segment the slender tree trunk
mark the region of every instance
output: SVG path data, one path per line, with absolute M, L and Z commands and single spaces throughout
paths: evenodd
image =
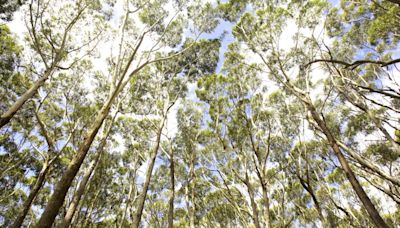
M 174 155 L 173 150 L 174 149 L 170 148 L 170 172 L 171 190 L 170 189 L 171 193 L 169 200 L 168 219 L 168 228 L 173 228 L 174 211 L 174 207 L 175 189 L 175 180 L 174 173 L 175 175 L 174 164 Z
M 82 213 L 80 213 L 80 212 L 82 208 L 82 203 L 77 205 L 79 206 L 77 207 L 75 216 L 73 216 L 71 223 L 72 227 L 77 227 L 77 223 L 79 220 Z M 86 195 L 84 195 L 83 200 L 84 202 L 86 198 Z
M 132 178 L 130 187 L 129 189 L 128 198 L 125 205 L 126 205 L 125 207 L 121 218 L 121 222 L 119 226 L 120 228 L 124 227 L 124 224 L 126 216 L 131 207 L 132 200 L 132 196 L 135 195 L 134 199 L 135 201 L 137 191 L 136 190 L 136 186 L 135 181 L 136 183 L 137 170 L 138 170 L 140 166 L 139 161 L 141 159 L 136 159 L 134 165 L 134 170 L 130 176 Z M 132 214 L 131 212 L 131 217 L 133 217 Z
M 326 223 L 325 217 L 324 217 L 321 209 L 320 204 L 317 198 L 311 185 L 302 178 L 299 173 L 297 175 L 300 181 L 300 183 L 303 187 L 310 195 L 313 201 L 319 217 L 323 227 L 325 228 L 328 227 Z
M 85 215 L 83 219 L 83 222 L 81 227 L 84 228 L 88 227 L 89 221 L 91 217 L 94 207 L 98 199 L 98 197 L 101 191 L 101 189 L 99 189 L 96 193 L 96 194 L 90 206 L 86 211 Z
M 255 227 L 257 228 L 261 228 L 260 222 L 259 219 L 257 205 L 255 201 L 254 195 L 254 191 L 252 186 L 247 177 L 246 178 L 245 183 L 247 187 L 250 199 L 250 201 L 252 209 L 252 215 Z
M 267 184 L 265 180 L 265 171 L 266 167 L 264 162 L 268 159 L 269 153 L 269 148 L 268 149 L 266 154 L 265 161 L 263 161 L 258 148 L 255 144 L 251 130 L 252 128 L 252 122 L 247 119 L 246 119 L 249 131 L 248 131 L 251 144 L 252 148 L 257 159 L 257 163 L 254 158 L 253 161 L 256 168 L 258 179 L 259 177 L 260 184 L 262 188 L 263 199 L 264 209 L 264 222 L 265 228 L 270 228 L 271 226 L 269 210 L 269 201 Z M 269 146 L 269 142 L 268 141 L 268 146 Z M 248 181 L 247 179 L 245 180 Z
M 188 212 L 188 220 L 190 221 L 191 208 L 190 205 L 189 189 L 189 182 L 185 187 L 185 198 L 186 208 Z
M 162 123 L 158 130 L 157 134 L 157 138 L 155 147 L 151 154 L 151 159 L 150 157 L 149 165 L 146 171 L 146 175 L 145 180 L 143 187 L 142 193 L 139 195 L 138 200 L 138 207 L 134 216 L 133 219 L 132 227 L 137 228 L 139 227 L 143 211 L 145 201 L 147 196 L 147 192 L 149 187 L 155 162 L 158 152 L 160 144 L 162 131 L 164 126 L 166 116 L 163 117 Z
M 261 180 L 262 182 L 261 186 L 262 186 L 263 197 L 264 201 L 264 212 L 265 228 L 270 228 L 271 226 L 270 216 L 269 211 L 269 201 L 268 190 L 266 185 L 263 180 Z
M 194 152 L 192 152 L 191 157 L 189 169 L 189 173 L 188 190 L 190 189 L 190 197 L 188 192 L 187 194 L 190 199 L 189 209 L 189 220 L 190 228 L 194 228 L 195 226 L 195 213 L 196 209 L 195 204 L 195 193 L 194 195 L 195 188 L 195 184 L 194 180 L 195 176 L 194 171 L 194 166 L 195 156 Z
M 122 228 L 124 224 L 126 216 L 128 210 L 128 206 L 130 203 L 133 191 L 134 186 L 133 188 L 134 183 L 133 182 L 130 186 L 128 194 L 128 199 L 126 200 L 125 207 L 123 211 L 123 213 L 121 217 L 121 221 L 119 227 Z
M 36 181 L 35 184 L 31 190 L 28 197 L 24 203 L 23 206 L 22 211 L 18 214 L 16 219 L 14 223 L 13 223 L 11 227 L 13 228 L 17 228 L 21 227 L 26 216 L 27 215 L 34 200 L 37 196 L 44 183 L 45 179 L 46 176 L 49 170 L 50 166 L 47 161 L 45 161 Z
M 52 74 L 52 70 L 46 70 L 43 76 L 41 77 L 35 82 L 34 83 L 31 88 L 30 88 L 22 95 L 19 98 L 5 113 L 1 114 L 0 119 L 0 129 L 8 123 L 10 122 L 10 121 L 17 112 L 18 111 L 19 111 L 26 101 L 33 97 L 37 92 L 38 89 L 42 86 L 43 86 L 46 81 L 50 76 Z
M 195 228 L 195 215 L 196 211 L 195 198 L 195 187 L 194 185 L 190 187 L 191 191 L 191 205 L 190 209 L 191 208 L 189 212 L 190 214 L 190 228 Z
M 367 211 L 372 221 L 376 227 L 383 228 L 388 228 L 388 226 L 379 214 L 375 207 L 357 179 L 354 173 L 348 163 L 345 157 L 341 151 L 337 142 L 332 134 L 326 125 L 317 112 L 314 106 L 308 101 L 307 108 L 311 115 L 327 138 L 327 139 L 330 144 L 332 149 L 335 153 L 349 181 L 357 195 Z

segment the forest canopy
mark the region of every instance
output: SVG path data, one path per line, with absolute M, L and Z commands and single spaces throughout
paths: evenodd
M 398 227 L 400 220 L 400 0 L 392 0 L 84 0 L 0 0 L 0 227 L 135 227 L 248 227 L 261 228 L 284 227 Z

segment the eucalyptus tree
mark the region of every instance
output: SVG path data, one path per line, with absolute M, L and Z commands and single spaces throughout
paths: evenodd
M 199 88 L 196 92 L 200 99 L 209 104 L 208 113 L 211 119 L 209 123 L 210 129 L 225 155 L 215 154 L 212 166 L 220 167 L 218 171 L 244 185 L 247 190 L 253 223 L 257 227 L 265 226 L 269 228 L 272 224 L 270 206 L 270 193 L 273 182 L 270 171 L 275 169 L 274 165 L 269 156 L 274 153 L 286 153 L 287 146 L 281 145 L 281 148 L 272 146 L 279 136 L 278 131 L 279 125 L 274 114 L 269 107 L 265 105 L 263 93 L 266 89 L 257 74 L 257 66 L 245 64 L 243 56 L 234 51 L 238 48 L 238 44 L 231 44 L 225 54 L 225 59 L 223 71 L 226 75 L 209 75 L 200 79 L 198 83 Z M 262 207 L 258 207 L 258 200 L 261 200 Z M 261 199 L 255 198 L 258 194 L 262 195 Z M 217 160 L 227 161 L 225 165 Z M 291 137 L 285 135 L 288 139 Z M 228 178 L 222 176 L 219 178 Z
M 98 148 L 96 149 L 95 156 L 88 167 L 79 183 L 71 201 L 68 207 L 66 214 L 65 213 L 63 224 L 62 222 L 61 227 L 69 227 L 76 211 L 78 205 L 84 193 L 86 186 L 88 183 L 102 157 L 108 138 L 114 125 L 115 120 L 118 113 L 120 103 L 118 103 L 116 109 L 118 110 L 112 116 L 110 122 L 109 120 L 108 126 L 104 129 L 103 134 L 99 142 Z
M 147 169 L 142 191 L 138 198 L 138 206 L 136 216 L 133 221 L 133 225 L 139 225 L 140 219 L 150 182 L 155 161 L 158 155 L 162 139 L 161 139 L 170 109 L 178 102 L 178 100 L 186 95 L 186 84 L 195 80 L 203 74 L 214 72 L 218 61 L 218 49 L 220 44 L 218 40 L 200 40 L 192 44 L 186 42 L 183 47 L 191 44 L 191 50 L 182 54 L 181 56 L 177 57 L 175 61 L 168 60 L 156 64 L 154 68 L 148 68 L 148 71 L 144 71 L 145 75 L 136 81 L 137 85 L 131 89 L 144 92 L 142 96 L 147 103 L 156 105 L 151 105 L 143 111 L 136 110 L 135 114 L 152 115 L 159 119 L 161 125 L 157 127 L 157 124 L 152 123 L 156 128 L 156 142 L 151 150 L 149 164 Z M 173 203 L 174 199 L 170 197 L 169 216 L 168 222 L 172 227 L 173 221 Z M 172 148 L 169 148 L 170 164 L 172 170 L 170 175 L 174 175 L 173 154 Z M 171 176 L 171 185 L 174 185 L 174 176 Z M 192 213 L 192 223 L 194 227 L 194 213 Z M 145 104 L 142 98 L 137 101 Z M 172 196 L 174 196 L 174 189 L 172 189 Z M 131 107 L 137 106 L 131 103 Z M 184 185 L 188 186 L 190 181 Z M 158 81 L 159 85 L 155 86 Z M 191 173 L 195 170 L 191 169 Z
M 100 159 L 95 168 L 89 182 L 87 184 L 87 189 L 85 190 L 71 222 L 72 227 L 106 226 L 114 224 L 118 224 L 118 216 L 121 208 L 115 205 L 121 205 L 121 198 L 125 193 L 128 185 L 119 174 L 121 171 L 120 163 L 122 158 L 120 154 L 112 152 L 112 149 L 116 142 L 109 140 L 106 145 Z M 66 221 L 60 220 L 56 222 L 56 226 L 60 226 Z M 93 158 L 97 157 L 97 153 L 92 153 Z
M 299 3 L 291 2 L 286 6 L 272 5 L 268 2 L 257 10 L 255 15 L 248 13 L 243 14 L 240 20 L 236 25 L 233 32 L 238 41 L 246 45 L 247 51 L 253 53 L 259 57 L 263 70 L 273 81 L 296 97 L 304 105 L 305 111 L 309 113 L 309 123 L 313 126 L 317 133 L 322 132 L 325 136 L 332 150 L 333 150 L 354 190 L 376 226 L 383 227 L 388 227 L 380 215 L 377 209 L 361 185 L 347 159 L 344 155 L 344 151 L 350 153 L 340 142 L 340 138 L 336 131 L 335 127 L 325 119 L 324 112 L 324 101 L 313 99 L 310 95 L 314 85 L 311 76 L 310 71 L 300 67 L 300 71 L 293 66 L 301 67 L 305 59 L 310 58 L 316 48 L 312 40 L 310 41 L 301 29 L 311 29 L 311 34 L 314 28 L 319 24 L 316 15 L 321 15 L 327 4 L 322 1 L 314 1 L 316 2 Z M 291 19 L 298 28 L 298 32 L 294 34 L 293 47 L 286 50 L 280 45 L 281 37 L 285 35 L 283 32 L 285 25 Z M 300 43 L 306 44 L 300 47 Z
M 42 88 L 40 97 L 33 99 L 27 105 L 33 116 L 33 127 L 29 130 L 17 129 L 15 134 L 27 134 L 25 142 L 21 145 L 27 153 L 28 160 L 22 159 L 2 173 L 8 176 L 7 172 L 15 172 L 19 170 L 24 170 L 29 181 L 27 183 L 23 178 L 19 179 L 19 185 L 14 189 L 23 191 L 26 196 L 22 201 L 24 205 L 19 205 L 13 208 L 18 210 L 14 215 L 14 226 L 19 228 L 30 210 L 31 205 L 38 205 L 42 204 L 45 197 L 41 192 L 43 187 L 47 182 L 50 186 L 53 182 L 52 176 L 59 168 L 68 157 L 71 147 L 74 143 L 74 138 L 79 136 L 80 121 L 84 122 L 91 118 L 79 112 L 83 109 L 76 110 L 80 103 L 83 106 L 90 106 L 90 102 L 85 102 L 84 100 L 86 89 L 76 83 L 82 80 L 83 72 L 87 73 L 90 64 L 86 63 L 74 67 L 73 72 L 69 75 L 58 75 L 59 78 L 63 78 L 65 80 L 53 81 Z M 6 154 L 18 158 L 18 154 L 9 149 Z M 7 131 L 15 128 L 13 123 Z M 9 211 L 12 210 L 11 204 L 9 204 Z M 33 215 L 36 212 L 31 211 Z
M 337 45 L 337 51 L 333 51 L 329 46 L 321 47 L 319 52 L 306 66 L 314 66 L 318 64 L 322 66 L 328 76 L 325 83 L 330 86 L 332 91 L 337 93 L 342 102 L 348 102 L 352 106 L 351 111 L 353 115 L 349 119 L 349 124 L 345 135 L 350 139 L 340 143 L 343 149 L 352 155 L 360 155 L 360 157 L 355 156 L 359 167 L 359 176 L 371 185 L 398 203 L 398 169 L 393 169 L 393 165 L 397 167 L 400 148 L 395 136 L 398 129 L 398 92 L 399 86 L 395 79 L 398 70 L 397 66 L 399 61 L 397 54 L 399 41 L 398 36 L 398 27 L 399 7 L 393 1 L 371 2 L 364 1 L 355 5 L 343 1 L 339 6 L 330 8 L 327 19 L 327 32 L 333 39 L 333 45 Z M 376 138 L 372 143 L 356 143 L 360 133 L 368 137 Z M 388 222 L 395 223 L 392 217 Z M 357 23 L 351 23 L 356 19 Z M 358 37 L 352 40 L 351 37 Z
M 0 116 L 0 127 L 6 125 L 28 100 L 34 97 L 38 91 L 55 72 L 61 69 L 68 69 L 86 55 L 90 53 L 93 47 L 94 41 L 99 37 L 102 28 L 97 28 L 101 22 L 98 10 L 99 5 L 94 1 L 51 1 L 47 2 L 43 1 L 32 1 L 28 6 L 26 18 L 26 22 L 28 33 L 29 47 L 35 54 L 32 60 L 28 60 L 26 74 L 30 75 L 33 84 L 17 98 Z M 85 30 L 86 34 L 79 38 L 75 36 L 90 20 L 94 25 Z M 53 15 L 59 15 L 56 20 Z
M 129 186 L 125 191 L 126 191 L 124 198 L 124 206 L 120 221 L 120 228 L 132 223 L 132 219 L 135 208 L 134 206 L 137 201 L 139 194 L 138 180 L 141 175 L 141 171 L 139 170 L 143 165 L 146 160 L 147 152 L 151 146 L 151 139 L 152 133 L 148 130 L 151 126 L 151 122 L 145 119 L 137 119 L 127 116 L 123 116 L 118 124 L 121 128 L 120 132 L 127 136 L 126 137 L 124 144 L 126 148 L 122 155 L 122 160 L 125 168 L 119 172 L 126 177 L 126 180 Z
M 185 107 L 179 109 L 177 114 L 178 128 L 178 143 L 180 143 L 180 151 L 176 155 L 177 159 L 181 160 L 182 165 L 185 171 L 183 175 L 184 181 L 180 190 L 183 192 L 187 212 L 187 219 L 189 227 L 195 227 L 198 222 L 196 218 L 198 213 L 199 199 L 200 199 L 198 193 L 200 193 L 201 186 L 199 185 L 200 181 L 198 175 L 198 169 L 199 152 L 198 145 L 200 134 L 201 120 L 202 116 L 200 112 L 193 107 L 190 103 L 185 103 Z
M 6 24 L 0 24 L 0 43 L 2 44 L 2 48 L 0 52 L 0 70 L 1 74 L 0 81 L 1 85 L 0 92 L 0 100 L 2 101 L 0 105 L 0 111 L 1 113 L 5 111 L 10 103 L 18 97 L 25 89 L 29 85 L 29 81 L 25 75 L 19 72 L 23 47 L 19 44 L 18 44 L 16 35 L 12 33 Z M 0 143 L 2 151 L 7 152 L 1 155 L 2 168 L 0 170 L 0 179 L 3 179 L 8 172 L 21 165 L 29 157 L 26 152 L 22 152 L 24 143 L 32 127 L 32 122 L 25 119 L 30 115 L 29 112 L 33 110 L 31 108 L 21 114 L 21 118 L 18 119 L 14 125 L 10 126 L 10 128 L 1 131 Z M 22 133 L 22 140 L 15 140 L 15 133 Z M 9 180 L 10 183 L 14 181 Z
M 146 73 L 148 80 L 144 83 L 154 86 L 149 86 L 148 91 L 151 97 L 147 101 L 151 104 L 155 104 L 147 114 L 155 115 L 159 119 L 158 123 L 154 123 L 156 134 L 156 141 L 153 148 L 151 149 L 150 158 L 142 191 L 139 196 L 137 212 L 133 222 L 133 226 L 139 226 L 141 215 L 146 197 L 151 178 L 152 172 L 160 147 L 162 134 L 169 112 L 176 102 L 186 94 L 186 82 L 193 80 L 202 73 L 208 73 L 215 70 L 218 58 L 216 50 L 220 47 L 218 40 L 209 41 L 201 40 L 193 44 L 186 42 L 183 47 L 191 45 L 192 49 L 188 53 L 184 53 L 178 57 L 178 64 L 172 61 L 164 61 L 155 65 L 155 68 L 149 68 Z M 160 83 L 155 87 L 157 82 Z
M 331 83 L 337 91 L 346 100 L 373 122 L 375 126 L 383 134 L 387 144 L 395 154 L 399 154 L 400 148 L 391 131 L 397 130 L 396 121 L 390 116 L 397 115 L 398 111 L 396 104 L 399 97 L 397 91 L 398 86 L 393 77 L 396 72 L 395 64 L 400 61 L 395 54 L 399 40 L 398 22 L 395 18 L 399 17 L 399 11 L 398 6 L 388 1 L 379 2 L 361 2 L 356 5 L 343 1 L 339 7 L 332 7 L 328 14 L 327 22 L 329 26 L 327 27 L 328 33 L 334 40 L 334 44 L 340 49 L 336 52 L 332 52 L 329 47 L 321 48 L 321 53 L 306 65 L 309 66 L 318 62 L 324 64 L 331 76 Z M 351 23 L 352 20 L 358 20 L 357 24 Z M 349 37 L 357 37 L 357 39 L 352 39 Z M 344 92 L 346 89 L 351 92 Z M 347 31 L 345 27 L 349 28 Z
M 29 150 L 23 146 L 27 139 L 29 132 L 31 124 L 30 121 L 24 121 L 21 119 L 18 120 L 19 124 L 1 132 L 0 141 L 0 151 L 2 151 L 0 155 L 0 181 L 2 188 L 0 196 L 1 198 L 1 208 L 0 213 L 6 224 L 8 224 L 11 215 L 15 213 L 14 211 L 9 214 L 4 209 L 12 202 L 18 203 L 13 196 L 22 195 L 24 194 L 14 194 L 14 188 L 18 183 L 19 181 L 24 179 L 24 169 L 21 169 L 26 161 L 29 160 Z M 1 23 L 0 28 L 0 41 L 2 45 L 0 53 L 0 70 L 1 74 L 0 81 L 1 86 L 0 91 L 0 100 L 2 101 L 0 105 L 0 112 L 3 112 L 7 107 L 9 101 L 15 99 L 24 87 L 27 86 L 27 81 L 23 75 L 18 73 L 18 66 L 20 62 L 20 56 L 22 48 L 17 42 L 15 37 L 11 32 L 7 25 Z M 21 140 L 18 140 L 15 136 L 15 132 L 22 132 Z M 29 129 L 25 131 L 20 130 L 25 128 Z
M 172 145 L 171 140 L 168 140 L 168 142 L 166 142 L 167 146 L 168 149 L 163 152 L 168 155 L 169 165 L 170 184 L 169 193 L 170 195 L 168 201 L 168 228 L 173 228 L 174 215 L 174 211 L 175 191 L 175 165 L 174 152 L 175 148 Z
M 62 177 L 56 186 L 54 192 L 47 205 L 39 221 L 38 225 L 44 227 L 50 227 L 58 213 L 59 209 L 62 205 L 66 194 L 85 157 L 105 118 L 106 118 L 116 99 L 133 78 L 135 78 L 139 72 L 149 64 L 173 58 L 181 54 L 179 52 L 169 55 L 154 55 L 155 51 L 163 47 L 176 45 L 181 41 L 180 39 L 168 40 L 170 43 L 162 41 L 171 31 L 173 26 L 178 29 L 183 25 L 178 23 L 171 23 L 180 19 L 172 14 L 172 19 L 167 17 L 168 14 L 163 7 L 166 3 L 157 1 L 141 4 L 128 1 L 124 5 L 124 15 L 121 23 L 119 37 L 119 49 L 116 57 L 111 56 L 110 61 L 114 63 L 110 70 L 111 82 L 108 95 L 90 127 L 84 133 L 83 141 L 71 162 L 65 171 Z M 141 19 L 143 27 L 141 33 L 136 33 L 135 26 L 129 22 L 132 15 L 137 15 Z M 145 38 L 155 37 L 154 44 L 146 50 L 141 50 Z M 136 221 L 140 220 L 140 209 Z M 191 45 L 189 44 L 184 50 L 190 49 Z M 184 7 L 184 5 L 178 4 L 178 7 Z M 135 45 L 131 48 L 132 41 Z M 136 26 L 140 26 L 139 21 Z M 132 36 L 127 37 L 128 34 Z

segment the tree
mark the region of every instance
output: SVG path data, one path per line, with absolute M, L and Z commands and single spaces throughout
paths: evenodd
M 89 45 L 93 41 L 90 37 L 88 42 L 84 37 L 83 44 L 71 42 L 72 37 L 78 23 L 86 13 L 87 9 L 98 7 L 89 1 L 79 1 L 74 5 L 69 2 L 65 2 L 63 6 L 59 6 L 59 8 L 53 9 L 49 8 L 50 3 L 45 3 L 38 0 L 36 5 L 29 4 L 29 13 L 28 11 L 29 22 L 28 29 L 33 50 L 37 52 L 44 70 L 35 71 L 37 70 L 33 68 L 31 74 L 38 74 L 39 78 L 33 82 L 31 86 L 0 116 L 0 128 L 6 125 L 30 98 L 31 99 L 44 84 L 54 73 L 57 69 L 67 69 L 76 62 L 76 60 L 65 67 L 60 64 L 67 60 L 67 56 L 81 51 L 85 47 Z M 65 26 L 56 31 L 57 26 L 54 25 L 60 22 L 54 21 L 46 20 L 47 15 L 45 14 L 55 10 L 62 10 L 65 12 L 70 11 L 60 24 L 65 24 Z

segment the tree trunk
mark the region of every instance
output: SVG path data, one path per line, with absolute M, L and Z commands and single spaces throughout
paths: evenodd
M 168 219 L 168 228 L 173 228 L 174 210 L 174 204 L 175 192 L 175 188 L 174 165 L 174 155 L 172 147 L 170 150 L 170 172 L 171 190 L 171 195 L 169 199 Z
M 265 228 L 270 228 L 271 226 L 270 216 L 269 211 L 269 201 L 267 184 L 265 180 L 264 181 L 266 174 L 265 169 L 266 169 L 265 165 L 269 155 L 269 148 L 268 148 L 265 159 L 264 162 L 259 152 L 259 150 L 254 141 L 252 131 L 251 133 L 252 125 L 252 121 L 247 120 L 246 118 L 248 129 L 249 137 L 253 151 L 257 159 L 257 163 L 254 158 L 253 161 L 256 168 L 257 175 L 259 179 L 261 187 L 262 187 L 263 200 L 264 208 L 264 222 Z M 269 141 L 268 143 L 268 147 L 269 147 Z M 246 178 L 246 183 L 248 181 Z
M 354 190 L 368 213 L 372 221 L 376 227 L 384 228 L 388 227 L 388 226 L 379 214 L 375 207 L 357 179 L 351 168 L 348 163 L 345 157 L 341 151 L 337 142 L 325 123 L 321 118 L 314 107 L 309 100 L 307 108 L 313 118 L 321 129 L 324 134 L 327 138 L 328 142 L 329 142 L 332 149 L 335 153 L 341 165 L 341 166 Z
M 322 224 L 322 228 L 323 226 L 325 228 L 329 226 L 327 226 L 326 221 L 324 217 L 321 209 L 320 204 L 317 198 L 311 185 L 302 178 L 298 172 L 297 175 L 298 179 L 299 177 L 300 183 L 305 190 L 309 193 L 313 201 L 319 217 Z
M 120 89 L 116 88 L 102 108 L 98 113 L 95 120 L 90 129 L 84 138 L 83 142 L 80 146 L 76 154 L 67 168 L 60 180 L 55 187 L 54 192 L 49 201 L 36 227 L 45 228 L 50 228 L 54 222 L 55 218 L 63 204 L 67 193 L 75 177 L 81 166 L 94 139 L 97 134 L 99 129 L 103 123 L 109 112 L 112 104 L 120 91 Z
M 80 224 L 84 224 L 80 227 L 84 228 L 89 227 L 89 220 L 91 220 L 92 213 L 94 209 L 96 203 L 97 203 L 98 198 L 99 194 L 100 196 L 101 190 L 100 188 L 96 193 L 96 194 L 89 208 L 88 207 L 83 218 L 83 222 Z M 79 224 L 78 222 L 77 220 L 77 224 Z
M 21 227 L 26 216 L 27 215 L 34 200 L 38 194 L 44 183 L 45 179 L 46 176 L 49 170 L 50 166 L 47 162 L 44 162 L 43 166 L 33 187 L 30 192 L 28 197 L 24 203 L 23 206 L 22 210 L 17 217 L 15 221 L 12 225 L 11 227 L 13 228 L 17 228 Z
M 60 227 L 65 228 L 69 227 L 71 223 L 73 217 L 76 211 L 76 209 L 79 203 L 91 176 L 97 165 L 100 160 L 101 155 L 101 151 L 99 151 L 95 158 L 91 163 L 88 168 L 79 184 L 78 183 L 78 188 L 72 199 L 72 200 L 68 208 L 65 216 L 63 222 Z
M 37 227 L 44 228 L 50 228 L 54 222 L 54 220 L 63 204 L 67 193 L 72 183 L 72 182 L 80 168 L 94 139 L 97 134 L 99 129 L 108 115 L 112 105 L 117 97 L 125 87 L 129 81 L 125 79 L 131 63 L 139 48 L 143 40 L 144 36 L 141 36 L 141 38 L 130 58 L 127 65 L 124 70 L 121 77 L 113 90 L 110 90 L 110 94 L 107 100 L 97 114 L 95 119 L 88 131 L 86 131 L 84 139 L 78 150 L 55 188 L 54 192 L 39 220 Z M 146 62 L 131 72 L 128 77 L 132 77 L 150 62 Z
M 123 213 L 121 217 L 121 221 L 119 227 L 122 228 L 124 224 L 126 216 L 128 210 L 128 206 L 130 203 L 133 191 L 134 186 L 133 188 L 134 183 L 132 183 L 129 188 L 128 197 L 125 204 L 125 209 L 124 207 Z
M 263 181 L 261 185 L 262 187 L 264 202 L 264 212 L 265 228 L 270 228 L 271 226 L 270 216 L 269 211 L 269 198 L 268 194 L 267 187 L 263 180 L 260 181 Z
M 134 216 L 133 219 L 132 227 L 137 228 L 139 227 L 143 211 L 144 205 L 147 195 L 147 193 L 151 179 L 154 166 L 155 162 L 158 152 L 161 139 L 161 136 L 165 121 L 166 116 L 162 119 L 162 123 L 159 129 L 158 128 L 156 144 L 154 149 L 152 152 L 148 167 L 146 171 L 146 178 L 144 183 L 142 192 L 138 198 L 138 207 Z
M 195 198 L 195 186 L 191 186 L 191 197 L 190 195 L 191 201 L 191 205 L 189 213 L 190 213 L 190 228 L 195 228 L 195 215 L 196 211 Z
M 246 184 L 248 191 L 250 199 L 250 201 L 252 209 L 252 215 L 255 227 L 257 228 L 261 228 L 259 220 L 257 205 L 254 198 L 254 191 L 251 184 L 248 179 L 247 177 L 245 183 Z
M 27 101 L 35 95 L 40 87 L 43 86 L 46 81 L 50 76 L 52 72 L 52 70 L 46 70 L 43 76 L 41 77 L 36 81 L 34 83 L 31 88 L 30 88 L 22 95 L 19 98 L 7 111 L 0 116 L 0 129 L 8 123 L 10 122 L 10 121 L 16 113 L 18 111 L 19 111 L 26 101 Z
M 189 176 L 188 185 L 187 189 L 189 190 L 190 188 L 190 197 L 188 192 L 187 191 L 188 198 L 190 198 L 190 202 L 188 210 L 189 214 L 189 222 L 190 228 L 195 228 L 195 213 L 196 209 L 195 204 L 195 193 L 194 195 L 195 188 L 194 177 L 195 179 L 194 167 L 195 155 L 193 151 L 192 150 L 189 168 Z

